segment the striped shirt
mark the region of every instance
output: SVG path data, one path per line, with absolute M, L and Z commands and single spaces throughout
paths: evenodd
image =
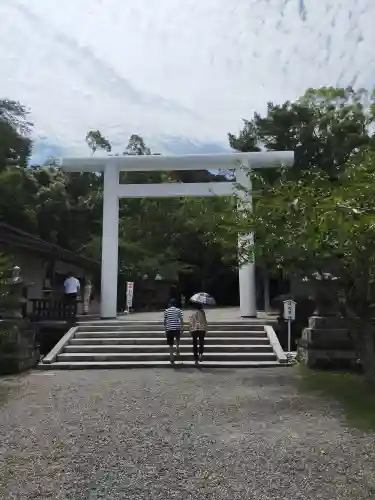
M 168 308 L 167 308 L 164 313 L 164 323 L 165 329 L 166 331 L 175 330 L 182 330 L 183 328 L 183 315 L 181 309 L 173 306 Z

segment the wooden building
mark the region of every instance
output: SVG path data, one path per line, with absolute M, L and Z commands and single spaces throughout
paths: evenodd
M 53 318 L 62 314 L 60 305 L 63 300 L 63 284 L 68 272 L 71 271 L 79 280 L 83 289 L 87 278 L 100 274 L 100 263 L 48 242 L 12 226 L 0 222 L 0 252 L 8 256 L 13 263 L 21 268 L 21 274 L 25 284 L 24 290 L 25 302 L 25 313 L 29 316 L 43 316 Z M 99 295 L 94 289 L 94 294 L 89 313 L 99 313 Z M 82 303 L 78 302 L 78 314 L 82 313 Z

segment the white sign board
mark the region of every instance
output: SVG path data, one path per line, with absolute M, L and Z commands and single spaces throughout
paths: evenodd
M 126 301 L 127 309 L 129 310 L 132 306 L 133 302 L 134 288 L 134 282 L 127 282 L 126 295 Z
M 284 319 L 286 320 L 293 321 L 295 320 L 296 302 L 290 299 L 284 301 Z

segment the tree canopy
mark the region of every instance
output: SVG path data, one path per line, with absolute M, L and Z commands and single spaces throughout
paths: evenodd
M 161 274 L 167 276 L 189 271 L 210 287 L 224 270 L 236 265 L 237 257 L 237 229 L 247 232 L 255 223 L 256 235 L 255 251 L 258 264 L 269 268 L 284 267 L 303 273 L 307 271 L 317 250 L 318 241 L 324 241 L 327 255 L 334 253 L 330 231 L 324 229 L 322 212 L 313 205 L 322 193 L 330 193 L 345 186 L 344 179 L 350 168 L 364 160 L 366 151 L 374 149 L 374 94 L 365 90 L 324 88 L 308 90 L 300 99 L 279 104 L 269 103 L 265 116 L 255 113 L 252 119 L 246 121 L 238 135 L 229 134 L 230 147 L 240 151 L 279 150 L 295 150 L 295 166 L 285 171 L 266 170 L 253 175 L 254 186 L 261 197 L 255 199 L 253 217 L 235 210 L 236 200 L 231 198 L 141 199 L 122 200 L 120 204 L 119 251 L 119 266 L 122 273 L 129 277 Z M 29 167 L 29 160 L 32 149 L 31 130 L 27 109 L 16 101 L 2 100 L 0 106 L 0 165 L 0 212 L 5 222 L 40 236 L 44 239 L 99 260 L 100 256 L 103 184 L 101 175 L 89 173 L 68 173 L 61 171 L 52 159 L 44 165 Z M 152 182 L 204 182 L 226 178 L 209 172 L 129 172 L 121 174 L 121 183 Z M 109 154 L 153 154 L 142 137 L 134 134 L 124 143 L 123 153 L 114 153 L 111 141 L 98 130 L 89 130 L 85 140 L 93 155 L 100 150 Z M 301 240 L 308 233 L 309 240 Z
M 227 219 L 227 239 L 239 233 L 244 235 L 251 231 L 255 232 L 255 244 L 245 240 L 240 249 L 243 261 L 255 259 L 262 262 L 271 262 L 290 276 L 308 279 L 314 283 L 326 286 L 335 282 L 328 292 L 341 297 L 341 312 L 356 325 L 361 349 L 361 358 L 375 375 L 375 357 L 373 329 L 372 325 L 375 302 L 375 211 L 373 195 L 375 188 L 375 151 L 369 150 L 358 154 L 346 164 L 335 182 L 325 172 L 315 169 L 305 173 L 297 180 L 288 178 L 287 171 L 281 171 L 278 179 L 271 183 L 260 174 L 255 174 L 262 188 L 251 206 L 243 204 L 234 217 Z M 318 291 L 322 295 L 324 290 L 319 286 Z
M 255 113 L 253 119 L 244 121 L 244 126 L 238 136 L 229 133 L 229 141 L 232 148 L 239 151 L 258 151 L 262 149 L 273 151 L 293 150 L 295 154 L 295 162 L 292 170 L 298 175 L 301 171 L 316 168 L 322 169 L 332 177 L 336 177 L 344 167 L 346 162 L 363 147 L 368 147 L 374 143 L 373 127 L 375 120 L 375 94 L 364 89 L 354 90 L 350 87 L 346 88 L 331 88 L 310 89 L 300 98 L 294 102 L 288 101 L 282 104 L 268 103 L 266 116 Z
M 32 124 L 27 119 L 29 113 L 26 107 L 25 107 L 18 102 L 6 99 L 1 99 L 0 104 L 0 171 L 4 169 L 7 165 L 19 165 L 25 167 L 30 157 L 32 148 L 32 142 L 29 136 Z
M 0 150 L 4 152 L 0 170 L 0 211 L 4 222 L 37 235 L 46 240 L 100 261 L 101 249 L 103 180 L 101 174 L 66 172 L 62 171 L 52 157 L 44 165 L 28 166 L 32 143 L 29 137 L 32 125 L 27 122 L 27 110 L 18 103 L 11 101 L 0 101 L 0 124 L 7 127 L 9 135 L 0 135 Z M 207 262 L 215 262 L 222 268 L 220 247 L 215 243 L 210 243 L 202 230 L 202 222 L 197 216 L 203 206 L 210 207 L 210 200 L 172 199 L 138 199 L 122 200 L 120 204 L 119 245 L 119 271 L 128 278 L 136 279 L 146 274 L 151 277 L 161 274 L 167 278 L 186 272 L 196 275 L 200 279 Z M 125 183 L 156 182 L 181 182 L 214 179 L 214 175 L 207 172 L 180 172 L 176 173 L 154 172 L 122 172 L 120 180 Z M 98 130 L 90 130 L 86 136 L 86 142 L 94 156 L 100 150 L 113 155 L 111 142 Z M 148 155 L 152 153 L 142 137 L 133 133 L 125 145 L 123 154 Z M 218 208 L 218 199 L 211 206 Z M 197 256 L 205 255 L 205 260 Z
M 98 130 L 90 130 L 87 134 L 85 139 L 87 144 L 92 151 L 93 156 L 97 150 L 103 150 L 109 153 L 112 149 L 112 147 L 108 139 L 104 137 L 100 131 Z

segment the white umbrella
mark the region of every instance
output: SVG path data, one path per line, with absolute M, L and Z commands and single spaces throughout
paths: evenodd
M 194 294 L 190 299 L 191 302 L 197 303 L 199 304 L 212 306 L 216 305 L 216 302 L 214 298 L 208 294 L 204 292 L 199 292 L 201 293 Z

